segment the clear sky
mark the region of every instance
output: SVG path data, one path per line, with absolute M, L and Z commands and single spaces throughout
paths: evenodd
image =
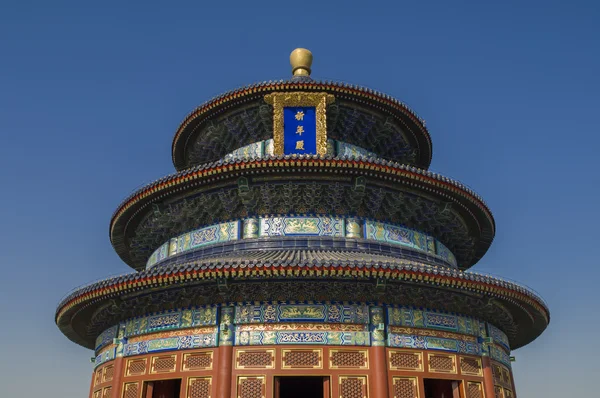
M 194 107 L 224 91 L 254 82 L 290 77 L 289 52 L 297 47 L 307 47 L 314 53 L 313 78 L 345 81 L 377 89 L 401 99 L 426 120 L 433 140 L 434 155 L 431 169 L 464 182 L 484 197 L 497 219 L 495 243 L 475 269 L 514 279 L 535 288 L 549 303 L 552 319 L 548 330 L 531 345 L 515 351 L 514 371 L 519 397 L 596 396 L 600 291 L 598 255 L 599 187 L 598 167 L 600 88 L 600 8 L 595 1 L 457 1 L 277 2 L 193 1 L 154 2 L 14 1 L 0 2 L 0 230 L 1 234 L 0 341 L 0 397 L 86 397 L 92 373 L 91 352 L 72 343 L 59 332 L 53 321 L 56 304 L 72 287 L 128 269 L 112 250 L 108 237 L 109 218 L 122 199 L 140 185 L 172 172 L 170 149 L 175 128 Z

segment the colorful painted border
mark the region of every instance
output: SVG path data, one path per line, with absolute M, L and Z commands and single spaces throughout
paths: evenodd
M 236 306 L 234 320 L 235 324 L 242 324 L 290 322 L 299 322 L 306 321 L 315 322 L 336 323 L 369 324 L 369 309 L 367 305 L 335 304 L 259 304 L 257 305 L 248 305 Z
M 171 239 L 155 250 L 146 263 L 146 270 L 166 259 L 205 246 L 242 239 L 284 236 L 322 236 L 360 238 L 406 247 L 438 257 L 453 266 L 457 266 L 455 256 L 440 242 L 430 235 L 400 226 L 367 220 L 362 220 L 355 217 L 347 218 L 324 216 L 283 216 L 279 217 L 263 217 L 227 222 L 214 225 L 195 230 Z
M 475 336 L 479 336 L 481 332 L 480 321 L 475 318 L 429 310 L 415 309 L 408 307 L 387 307 L 387 314 L 389 325 L 394 326 L 399 326 L 449 331 Z

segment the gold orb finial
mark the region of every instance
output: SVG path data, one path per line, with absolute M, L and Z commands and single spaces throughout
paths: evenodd
M 309 50 L 302 48 L 297 48 L 291 52 L 290 57 L 290 63 L 292 67 L 292 74 L 295 76 L 310 76 L 313 57 L 311 52 Z

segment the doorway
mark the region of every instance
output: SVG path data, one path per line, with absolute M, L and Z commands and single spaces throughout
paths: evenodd
M 460 381 L 437 379 L 424 379 L 424 386 L 425 398 L 461 398 L 460 389 Z
M 329 389 L 329 377 L 315 376 L 281 376 L 275 378 L 275 391 L 274 398 L 304 398 L 308 397 L 315 398 L 330 398 Z
M 144 398 L 179 398 L 180 394 L 181 386 L 181 379 L 171 379 L 167 380 L 163 380 L 151 381 L 146 383 L 146 390 Z

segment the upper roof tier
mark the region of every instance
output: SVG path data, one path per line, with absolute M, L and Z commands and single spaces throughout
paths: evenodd
M 187 116 L 176 131 L 172 146 L 173 164 L 178 171 L 204 163 L 217 160 L 245 145 L 273 137 L 273 106 L 265 102 L 265 95 L 276 92 L 318 92 L 335 95 L 335 101 L 327 106 L 327 137 L 358 146 L 373 152 L 382 158 L 425 169 L 430 165 L 432 153 L 431 139 L 423 121 L 403 103 L 389 96 L 370 89 L 344 83 L 315 81 L 309 76 L 311 56 L 309 51 L 300 49 L 292 53 L 291 59 L 294 76 L 289 80 L 271 81 L 254 84 L 227 92 L 202 104 Z

